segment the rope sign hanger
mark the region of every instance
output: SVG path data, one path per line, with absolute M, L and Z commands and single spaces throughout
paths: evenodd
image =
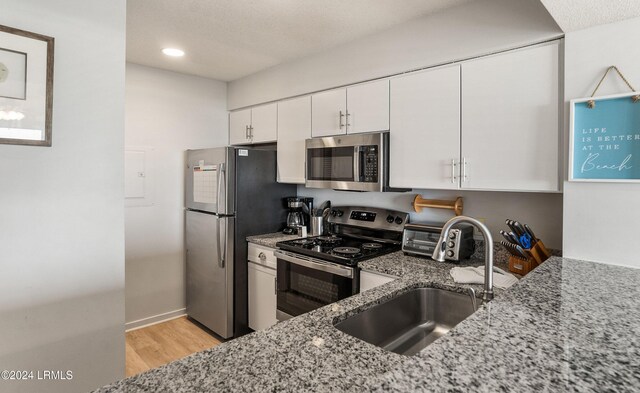
M 592 99 L 611 69 L 614 69 L 621 78 L 631 90 L 632 92 L 636 92 L 636 91 L 627 80 L 619 70 L 616 66 L 611 66 L 607 68 L 607 69 L 591 95 Z M 590 109 L 593 109 L 595 106 L 595 100 L 591 99 L 591 100 L 587 101 L 587 104 Z M 631 97 L 634 103 L 640 101 L 640 93 L 639 95 L 635 95 Z

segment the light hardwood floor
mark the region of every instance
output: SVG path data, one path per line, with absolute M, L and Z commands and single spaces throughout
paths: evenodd
M 131 331 L 126 333 L 126 377 L 131 376 L 165 364 L 196 352 L 216 346 L 221 342 L 197 324 L 185 316 L 170 321 Z

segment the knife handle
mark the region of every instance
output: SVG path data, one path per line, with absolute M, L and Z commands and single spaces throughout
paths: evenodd
M 526 224 L 524 224 L 524 228 L 526 232 L 530 235 L 534 244 L 538 241 L 538 239 L 535 235 L 531 228 Z

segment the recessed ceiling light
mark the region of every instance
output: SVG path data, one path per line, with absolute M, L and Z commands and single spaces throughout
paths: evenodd
M 184 56 L 185 53 L 182 50 L 174 48 L 165 48 L 161 51 L 166 55 L 174 57 L 180 57 Z

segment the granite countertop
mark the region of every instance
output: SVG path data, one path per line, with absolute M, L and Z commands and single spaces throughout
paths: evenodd
M 515 392 L 564 391 L 638 391 L 640 387 L 640 288 L 640 270 L 556 257 L 552 257 L 512 287 L 506 290 L 417 355 L 408 357 L 389 352 L 342 333 L 333 327 L 334 323 L 415 287 L 434 286 L 459 290 L 459 285 L 443 281 L 442 273 L 425 261 L 417 263 L 403 258 L 399 279 L 260 331 L 239 338 L 164 366 L 104 387 L 98 392 L 121 392 L 298 391 L 334 392 L 339 391 L 446 391 Z M 400 255 L 389 254 L 377 265 L 364 263 L 383 272 Z
M 446 262 L 440 263 L 427 258 L 406 255 L 401 251 L 392 253 L 358 263 L 358 267 L 362 270 L 400 277 L 419 275 L 428 277 L 434 287 L 440 287 L 454 291 L 467 293 L 467 288 L 470 287 L 474 289 L 477 297 L 482 297 L 483 284 L 456 284 L 450 274 L 451 268 L 458 266 L 462 267 L 469 266 L 484 266 L 484 259 L 473 258 L 455 263 Z M 493 265 L 508 272 L 508 260 L 501 261 L 496 258 Z M 504 290 L 494 286 L 494 292 L 495 296 L 499 296 Z M 519 278 L 520 276 L 514 275 Z
M 275 232 L 277 233 L 272 233 L 260 235 L 249 236 L 245 239 L 249 242 L 268 247 L 272 248 L 276 248 L 276 243 L 282 241 L 291 240 L 299 237 L 296 235 L 290 235 L 284 234 L 280 232 Z

